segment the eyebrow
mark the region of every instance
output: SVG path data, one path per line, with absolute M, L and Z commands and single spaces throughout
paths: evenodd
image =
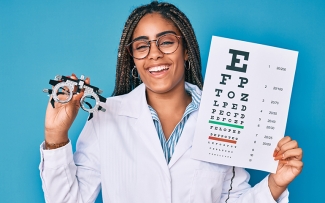
M 177 35 L 176 32 L 170 30 L 168 31 L 164 31 L 157 34 L 156 35 L 157 38 L 163 35 L 170 33 Z M 140 36 L 138 37 L 133 39 L 132 41 L 141 40 L 143 39 L 147 40 L 150 38 L 146 36 Z

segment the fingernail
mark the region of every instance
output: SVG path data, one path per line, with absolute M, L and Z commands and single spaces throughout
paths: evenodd
M 274 150 L 273 157 L 275 157 L 276 156 L 280 149 L 278 147 Z
M 283 155 L 279 155 L 275 157 L 274 160 L 279 160 L 283 159 Z

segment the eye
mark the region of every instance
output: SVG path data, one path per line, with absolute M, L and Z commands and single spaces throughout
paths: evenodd
M 140 51 L 138 52 L 146 51 L 148 48 L 147 44 L 146 46 L 140 46 L 135 48 L 135 51 Z
M 173 35 L 164 35 L 166 36 L 162 36 L 159 40 L 158 43 L 160 47 L 168 47 L 172 46 L 177 42 L 177 38 Z
M 176 42 L 169 39 L 163 39 L 165 40 L 160 40 L 159 42 L 159 46 L 171 46 Z
M 132 46 L 132 50 L 138 52 L 140 52 L 147 51 L 149 47 L 148 42 L 140 40 L 141 41 L 137 41 L 133 42 Z
M 174 44 L 176 42 L 170 41 L 165 41 L 161 43 L 160 46 L 170 46 Z

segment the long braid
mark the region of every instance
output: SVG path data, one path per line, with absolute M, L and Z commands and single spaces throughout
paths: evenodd
M 196 85 L 200 88 L 202 89 L 203 84 L 202 84 L 201 63 L 199 48 L 194 32 L 194 31 L 189 21 L 186 17 L 182 12 L 176 12 L 175 10 L 171 10 L 173 11 L 173 15 L 171 18 L 172 20 L 180 30 L 184 37 L 187 45 L 192 45 L 187 47 L 189 59 L 188 61 L 192 68 L 191 68 L 185 72 L 185 80 L 191 83 Z M 183 20 L 178 20 L 180 18 Z M 198 68 L 193 68 L 195 67 L 200 67 Z M 181 23 L 183 24 L 178 24 Z
M 184 37 L 185 47 L 188 52 L 188 58 L 187 67 L 190 63 L 190 68 L 185 68 L 185 81 L 189 82 L 196 85 L 202 90 L 203 84 L 203 80 L 201 72 L 201 61 L 199 47 L 191 24 L 188 18 L 178 8 L 171 4 L 163 2 L 159 3 L 156 1 L 154 1 L 149 4 L 139 7 L 133 10 L 125 24 L 120 41 L 118 52 L 117 66 L 116 71 L 116 78 L 115 87 L 114 91 L 112 95 L 115 96 L 125 94 L 131 91 L 140 84 L 143 83 L 138 79 L 132 77 L 132 70 L 134 66 L 133 58 L 129 55 L 126 49 L 126 45 L 131 42 L 133 32 L 141 18 L 145 15 L 149 13 L 157 13 L 161 14 L 165 18 L 171 20 L 180 31 Z

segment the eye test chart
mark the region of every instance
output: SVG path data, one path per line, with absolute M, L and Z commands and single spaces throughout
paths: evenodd
M 297 51 L 288 50 L 259 44 L 213 36 L 212 38 L 200 107 L 192 148 L 192 158 L 205 161 L 227 165 L 261 170 L 275 173 L 278 162 L 274 161 L 273 154 L 279 140 L 284 136 L 292 88 L 298 55 Z

